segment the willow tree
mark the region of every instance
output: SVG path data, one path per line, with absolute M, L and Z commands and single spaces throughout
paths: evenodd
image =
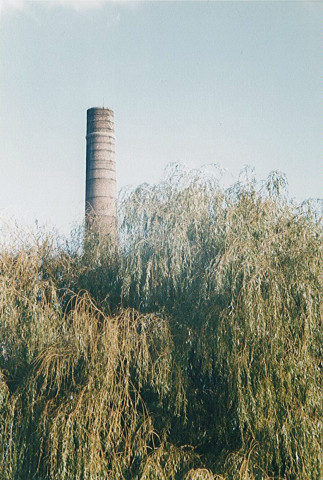
M 118 251 L 94 231 L 81 242 L 77 238 L 61 247 L 53 237 L 37 238 L 24 244 L 3 247 L 0 254 L 0 456 L 0 476 L 5 480 L 87 480 L 122 479 L 126 480 L 297 479 L 320 479 L 320 392 L 319 388 L 320 344 L 320 294 L 321 226 L 311 209 L 291 204 L 286 197 L 283 177 L 273 173 L 260 188 L 252 178 L 225 190 L 213 179 L 200 174 L 176 171 L 164 182 L 156 186 L 143 185 L 124 196 L 120 203 L 120 241 Z

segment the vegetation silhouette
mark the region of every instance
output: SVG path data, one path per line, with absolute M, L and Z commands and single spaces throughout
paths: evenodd
M 291 204 L 287 197 L 284 177 L 274 172 L 260 187 L 250 176 L 227 189 L 221 188 L 215 179 L 200 172 L 185 172 L 177 165 L 165 181 L 155 186 L 143 185 L 123 196 L 119 208 L 119 247 L 94 228 L 83 236 L 81 228 L 62 246 L 55 236 L 41 234 L 0 248 L 0 478 L 4 480 L 201 480 L 320 479 L 320 457 L 321 411 L 319 374 L 322 341 L 320 327 L 320 295 L 321 225 L 311 209 Z

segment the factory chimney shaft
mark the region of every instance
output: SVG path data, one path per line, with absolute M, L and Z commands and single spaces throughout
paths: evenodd
M 116 178 L 115 155 L 114 115 L 113 111 L 107 108 L 99 108 L 95 107 L 87 110 L 86 158 L 86 200 L 85 207 L 86 223 L 87 229 L 90 225 L 108 235 L 114 240 L 117 236 L 117 201 Z

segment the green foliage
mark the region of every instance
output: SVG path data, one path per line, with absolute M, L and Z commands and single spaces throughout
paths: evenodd
M 283 178 L 274 172 L 260 189 L 251 178 L 223 191 L 213 178 L 176 169 L 165 182 L 153 187 L 143 185 L 124 196 L 120 204 L 119 247 L 94 229 L 83 238 L 81 230 L 63 246 L 52 236 L 38 234 L 33 239 L 0 248 L 0 477 L 4 480 L 98 480 L 109 479 L 138 480 L 263 480 L 267 479 L 311 480 L 320 478 L 320 443 L 321 417 L 319 369 L 321 360 L 320 301 L 321 227 L 312 212 L 288 203 Z

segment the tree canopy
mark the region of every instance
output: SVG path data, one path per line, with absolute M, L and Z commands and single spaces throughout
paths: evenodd
M 115 245 L 94 228 L 84 236 L 81 230 L 63 245 L 52 235 L 35 235 L 17 243 L 2 245 L 0 252 L 0 477 L 4 480 L 211 480 L 320 479 L 320 434 L 321 430 L 320 369 L 322 339 L 320 330 L 321 256 L 321 225 L 309 207 L 292 204 L 286 196 L 284 178 L 274 172 L 260 187 L 252 178 L 224 190 L 214 179 L 197 172 L 189 174 L 177 168 L 167 180 L 155 186 L 143 185 L 124 195 L 119 204 L 119 246 Z

